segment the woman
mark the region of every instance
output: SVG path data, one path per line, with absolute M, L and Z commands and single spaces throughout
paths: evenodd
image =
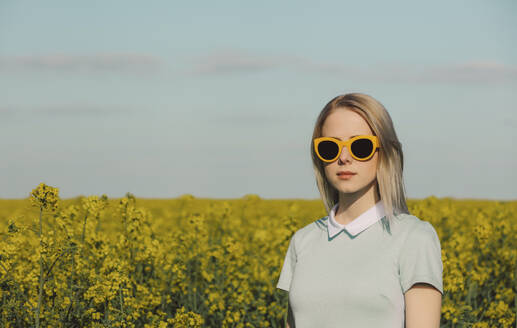
M 352 93 L 335 97 L 323 109 L 317 118 L 310 147 L 318 187 L 328 215 L 297 230 L 290 240 L 277 287 L 288 292 L 287 328 L 373 327 L 439 327 L 443 289 L 442 274 L 441 245 L 434 227 L 428 222 L 409 214 L 406 203 L 403 181 L 403 154 L 390 117 L 383 105 L 369 95 Z

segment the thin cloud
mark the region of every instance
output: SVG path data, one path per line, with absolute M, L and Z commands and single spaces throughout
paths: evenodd
M 280 67 L 286 64 L 286 60 L 280 56 L 257 55 L 247 52 L 235 50 L 221 51 L 210 54 L 211 55 L 198 56 L 192 59 L 193 67 L 190 73 L 197 75 L 213 75 L 235 73 L 246 73 L 266 70 Z
M 449 65 L 429 66 L 414 66 L 391 63 L 382 65 L 374 64 L 367 67 L 362 67 L 354 65 L 332 62 L 320 62 L 294 55 L 262 55 L 240 50 L 227 50 L 192 58 L 192 69 L 188 72 L 195 75 L 212 75 L 245 74 L 270 70 L 283 69 L 342 77 L 358 81 L 418 83 L 445 83 L 449 82 L 470 83 L 485 83 L 517 81 L 517 67 L 489 61 L 475 61 Z
M 153 55 L 132 53 L 100 53 L 88 55 L 54 54 L 46 55 L 12 56 L 0 56 L 0 69 L 5 70 L 45 71 L 50 71 L 75 72 L 79 71 L 90 72 L 135 72 L 139 73 L 146 72 L 154 72 L 163 64 L 161 59 Z
M 126 108 L 105 106 L 85 105 L 54 105 L 52 106 L 29 107 L 11 106 L 6 106 L 0 107 L 0 118 L 68 118 L 91 117 L 121 116 L 136 113 L 136 109 L 127 107 Z
M 260 72 L 275 69 L 284 69 L 301 70 L 329 73 L 334 73 L 356 71 L 354 69 L 323 63 L 314 62 L 306 58 L 294 55 L 273 55 L 255 54 L 251 52 L 240 50 L 226 50 L 224 51 L 217 51 L 207 55 L 198 56 L 191 58 L 192 68 L 189 72 L 195 75 L 218 75 Z
M 212 115 L 203 117 L 205 120 L 211 122 L 217 122 L 218 125 L 226 125 L 234 127 L 235 125 L 251 127 L 250 126 L 256 127 L 260 127 L 278 125 L 282 125 L 288 123 L 293 119 L 285 115 L 274 114 L 265 112 L 255 111 L 241 111 L 243 112 L 223 113 L 215 113 Z
M 440 66 L 429 69 L 416 78 L 420 81 L 439 82 L 455 82 L 478 83 L 491 83 L 517 81 L 517 67 L 492 61 L 472 61 L 454 65 Z

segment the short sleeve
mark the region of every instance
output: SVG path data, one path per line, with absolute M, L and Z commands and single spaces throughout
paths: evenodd
M 400 282 L 404 293 L 416 283 L 429 283 L 441 292 L 443 296 L 443 283 L 442 279 L 443 271 L 443 266 L 441 256 L 441 247 L 439 238 L 433 226 L 428 221 L 419 221 L 415 230 L 410 231 L 400 253 L 399 264 Z
M 293 235 L 290 240 L 289 244 L 284 260 L 283 265 L 278 282 L 276 288 L 283 289 L 281 290 L 289 291 L 292 278 L 293 274 L 294 274 L 295 266 L 297 259 L 295 245 L 294 243 L 295 235 Z

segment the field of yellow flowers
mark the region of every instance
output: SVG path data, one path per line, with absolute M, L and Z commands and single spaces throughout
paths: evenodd
M 199 199 L 190 195 L 164 200 L 138 199 L 128 193 L 123 199 L 109 199 L 104 195 L 61 200 L 57 189 L 42 183 L 32 191 L 26 200 L 0 200 L 0 326 L 6 327 L 284 327 L 288 294 L 275 288 L 290 237 L 297 229 L 326 215 L 321 200 L 264 200 L 254 194 L 238 199 Z M 412 214 L 433 224 L 440 238 L 442 249 L 444 293 L 442 304 L 442 327 L 516 327 L 517 297 L 517 202 L 459 200 L 431 197 L 421 200 L 408 200 L 408 206 Z

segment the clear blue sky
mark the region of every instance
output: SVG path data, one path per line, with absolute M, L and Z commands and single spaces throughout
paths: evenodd
M 266 1 L 246 3 L 240 1 L 196 2 L 160 1 L 148 2 L 126 1 L 4 1 L 0 2 L 0 180 L 0 198 L 25 198 L 40 181 L 59 188 L 61 197 L 101 194 L 119 198 L 129 191 L 140 197 L 176 197 L 187 192 L 199 197 L 232 198 L 254 193 L 266 198 L 319 198 L 308 151 L 313 125 L 320 110 L 335 95 L 351 92 L 369 93 L 386 106 L 403 146 L 405 162 L 404 178 L 409 198 L 438 197 L 516 199 L 517 167 L 516 135 L 517 127 L 517 5 L 515 1 L 376 1 L 362 2 Z

